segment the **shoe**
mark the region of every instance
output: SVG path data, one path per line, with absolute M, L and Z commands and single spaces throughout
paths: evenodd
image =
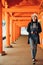
M 35 62 L 33 62 L 33 65 L 35 65 Z
M 35 64 L 35 59 L 32 59 L 33 63 L 33 65 Z
M 32 59 L 33 63 L 35 60 L 36 59 Z

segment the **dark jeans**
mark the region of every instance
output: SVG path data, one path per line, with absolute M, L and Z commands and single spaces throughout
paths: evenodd
M 32 58 L 35 59 L 37 51 L 37 44 L 35 44 L 35 42 L 30 38 L 29 37 L 30 47 L 31 45 L 31 50 Z

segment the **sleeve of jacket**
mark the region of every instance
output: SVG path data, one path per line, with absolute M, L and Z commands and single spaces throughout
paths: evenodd
M 38 23 L 38 33 L 41 33 L 42 31 L 41 25 L 42 24 Z
M 27 31 L 29 34 L 30 30 L 30 22 L 27 27 Z

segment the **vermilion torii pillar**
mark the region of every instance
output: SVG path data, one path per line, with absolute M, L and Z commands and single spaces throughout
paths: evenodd
M 0 55 L 6 55 L 5 51 L 3 51 L 3 47 L 2 38 L 2 1 L 0 0 Z
M 7 47 L 6 45 L 7 48 L 12 48 L 12 45 L 10 43 L 10 18 L 9 13 L 5 11 L 5 15 L 6 27 L 6 43 Z M 5 8 L 7 11 L 8 6 L 6 1 L 5 4 Z
M 42 31 L 40 35 L 41 41 L 40 47 L 43 49 L 43 12 L 41 12 L 40 17 L 41 23 Z
M 12 48 L 12 45 L 10 43 L 10 17 L 8 13 L 6 12 L 5 11 L 5 15 L 6 27 L 6 43 L 7 47 L 6 45 L 7 48 Z
M 13 40 L 13 24 L 11 16 L 10 19 L 10 32 L 11 36 L 10 39 L 10 43 L 14 43 Z

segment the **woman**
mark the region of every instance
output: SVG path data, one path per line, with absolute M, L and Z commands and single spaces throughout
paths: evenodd
M 39 38 L 39 34 L 42 30 L 41 31 L 41 26 L 39 22 L 38 23 L 38 19 L 37 14 L 33 14 L 31 18 L 31 22 L 28 24 L 27 31 L 29 34 L 29 39 L 28 37 L 29 41 L 31 47 L 32 57 L 33 64 L 35 64 L 35 59 L 37 51 L 37 44 L 40 44 Z

